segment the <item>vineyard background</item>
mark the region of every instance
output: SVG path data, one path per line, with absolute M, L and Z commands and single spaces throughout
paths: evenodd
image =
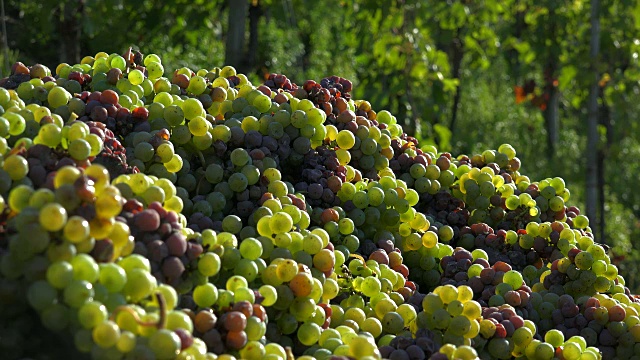
M 38 61 L 53 68 L 58 62 L 78 63 L 82 55 L 100 51 L 121 52 L 131 45 L 145 53 L 161 53 L 167 69 L 183 66 L 197 68 L 232 65 L 258 82 L 268 73 L 284 73 L 297 83 L 335 74 L 353 80 L 356 98 L 368 98 L 375 109 L 388 109 L 396 115 L 404 129 L 424 142 L 437 144 L 439 150 L 471 155 L 506 142 L 514 145 L 525 167 L 522 172 L 535 181 L 554 176 L 563 177 L 573 193 L 569 202 L 594 215 L 591 222 L 598 241 L 612 246 L 612 257 L 634 293 L 640 291 L 640 246 L 640 192 L 638 188 L 640 145 L 640 62 L 640 3 L 630 0 L 583 1 L 579 0 L 322 0 L 200 0 L 134 1 L 116 0 L 5 1 L 0 76 L 8 74 L 10 64 L 18 60 L 30 65 Z M 597 90 L 597 147 L 587 147 L 588 98 L 592 82 Z M 599 51 L 592 53 L 592 13 L 600 21 Z M 596 204 L 585 208 L 587 183 L 596 191 Z M 587 182 L 587 158 L 597 158 L 597 172 Z

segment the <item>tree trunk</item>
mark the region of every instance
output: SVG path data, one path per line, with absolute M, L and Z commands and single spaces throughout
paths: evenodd
M 599 232 L 599 236 L 602 242 L 606 242 L 606 218 L 605 207 L 606 203 L 605 198 L 605 189 L 606 185 L 605 168 L 606 163 L 605 160 L 608 154 L 610 148 L 613 143 L 613 131 L 611 119 L 611 112 L 604 95 L 603 88 L 599 87 L 599 95 L 601 102 L 599 112 L 601 123 L 606 129 L 606 141 L 605 146 L 598 149 L 598 201 L 599 219 L 598 224 Z
M 84 14 L 84 0 L 79 0 L 74 3 L 73 1 L 61 3 L 58 8 L 59 13 L 56 14 L 59 21 L 57 24 L 58 32 L 60 35 L 59 62 L 67 62 L 72 64 L 80 62 L 81 50 L 80 44 L 81 42 L 82 27 L 79 20 Z
M 599 139 L 597 125 L 598 127 L 598 105 L 599 85 L 598 60 L 600 44 L 599 0 L 591 0 L 591 29 L 590 52 L 590 67 L 592 79 L 588 103 L 587 143 L 586 154 L 586 167 L 587 171 L 586 176 L 586 214 L 590 220 L 591 227 L 594 234 L 598 234 L 596 222 L 597 217 L 598 191 L 597 187 L 598 171 L 598 151 Z
M 454 80 L 458 80 L 458 84 L 456 87 L 456 92 L 454 96 L 452 107 L 451 120 L 449 126 L 452 136 L 453 136 L 457 119 L 458 109 L 461 98 L 462 91 L 460 82 L 462 69 L 462 62 L 464 55 L 464 45 L 461 34 L 462 28 L 456 30 L 456 36 L 453 41 L 452 46 L 452 72 Z
M 225 64 L 238 68 L 242 66 L 241 62 L 242 62 L 245 52 L 244 53 L 245 37 L 245 27 L 249 3 L 248 0 L 228 0 L 228 27 L 225 51 Z
M 0 0 L 0 4 L 1 8 L 0 11 L 0 15 L 2 18 L 2 34 L 1 38 L 2 42 L 2 49 L 3 61 L 0 65 L 0 77 L 4 77 L 2 70 L 2 68 L 7 69 L 5 70 L 10 71 L 11 65 L 9 62 L 8 43 L 7 36 L 5 11 L 4 0 Z
M 241 72 L 247 73 L 251 72 L 257 68 L 257 53 L 259 41 L 259 22 L 260 18 L 263 14 L 263 10 L 261 5 L 259 1 L 254 1 L 251 5 L 249 9 L 249 41 L 245 65 Z
M 558 140 L 559 142 L 559 103 L 560 93 L 557 87 L 552 85 L 554 80 L 550 79 L 550 83 L 546 85 L 549 89 L 549 99 L 544 114 L 547 130 L 547 155 L 549 159 L 553 159 L 555 156 Z
M 514 85 L 522 83 L 520 74 L 521 70 L 520 53 L 515 49 L 513 48 L 506 51 L 507 59 L 511 66 L 511 72 Z M 518 11 L 515 15 L 515 21 L 514 26 L 513 35 L 515 39 L 520 40 L 523 32 L 526 28 L 525 17 L 525 11 Z
M 546 107 L 544 111 L 545 122 L 547 131 L 547 156 L 550 161 L 554 159 L 559 137 L 559 98 L 560 94 L 556 83 L 560 53 L 559 52 L 560 47 L 556 41 L 558 28 L 556 26 L 557 22 L 555 9 L 550 6 L 548 22 L 550 26 L 548 30 L 551 39 L 551 43 L 548 47 L 548 54 L 547 65 L 544 71 L 545 85 L 545 94 L 549 97 L 543 100 L 546 101 Z
M 420 122 L 420 117 L 417 113 L 418 109 L 415 103 L 412 88 L 412 83 L 409 79 L 413 63 L 414 47 L 412 43 L 406 48 L 410 48 L 409 52 L 406 53 L 406 64 L 403 71 L 405 90 L 407 105 L 405 109 L 408 107 L 410 111 L 410 117 L 404 116 L 405 122 L 403 127 L 405 132 L 411 136 L 420 138 L 422 130 Z M 409 29 L 413 29 L 415 21 L 415 6 L 412 1 L 411 4 L 405 4 L 403 13 L 404 19 L 402 27 L 402 33 L 407 34 Z M 404 40 L 408 42 L 408 39 Z

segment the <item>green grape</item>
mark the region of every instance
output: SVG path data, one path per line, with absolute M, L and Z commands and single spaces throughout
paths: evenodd
M 39 220 L 42 227 L 48 231 L 54 232 L 62 229 L 65 227 L 67 220 L 67 213 L 66 209 L 57 203 L 50 203 L 45 205 L 40 209 Z
M 355 226 L 352 220 L 348 218 L 344 218 L 339 220 L 338 225 L 339 230 L 341 234 L 346 235 L 352 234 L 355 230 Z
M 4 159 L 3 167 L 4 171 L 8 173 L 12 180 L 17 181 L 23 179 L 27 175 L 29 171 L 29 167 L 26 159 L 19 155 L 10 155 Z
M 202 275 L 209 277 L 214 276 L 220 271 L 221 264 L 221 260 L 218 254 L 211 252 L 207 252 L 201 256 L 198 262 L 198 269 Z
M 206 89 L 207 84 L 205 79 L 201 76 L 193 76 L 190 80 L 187 89 L 187 91 L 195 95 L 199 95 L 203 93 Z
M 515 345 L 520 347 L 524 347 L 528 345 L 533 339 L 533 332 L 528 328 L 524 326 L 517 329 L 516 330 L 513 334 L 511 338 Z
M 74 280 L 82 280 L 86 281 L 90 283 L 94 283 L 99 277 L 99 267 L 95 260 L 90 256 L 86 254 L 78 254 L 72 259 L 70 263 L 73 269 Z
M 145 78 L 143 73 L 139 70 L 138 69 L 134 69 L 129 72 L 128 77 L 129 80 L 132 85 L 137 85 L 142 84 Z
M 153 145 L 147 142 L 141 142 L 136 145 L 135 144 L 134 152 L 134 156 L 138 159 L 144 162 L 148 162 L 154 158 L 155 152 Z
M 125 71 L 127 66 L 127 62 L 124 57 L 120 56 L 121 55 L 117 55 L 110 59 L 110 66 L 113 68 L 117 68 L 124 72 Z
M 297 262 L 289 259 L 285 259 L 285 260 L 281 262 L 277 265 L 276 274 L 280 281 L 285 282 L 291 281 L 298 271 L 298 266 Z
M 206 119 L 204 117 L 200 116 L 194 116 L 188 123 L 188 127 L 190 131 L 193 136 L 204 136 L 208 132 L 210 125 Z
M 69 262 L 63 261 L 58 261 L 53 263 L 47 268 L 46 275 L 47 280 L 54 288 L 59 289 L 63 289 L 73 281 L 73 268 Z
M 64 304 L 57 303 L 48 307 L 42 312 L 41 317 L 42 322 L 45 327 L 50 330 L 55 331 L 62 331 L 67 328 L 70 320 L 71 316 L 69 309 Z
M 516 290 L 520 288 L 523 284 L 523 279 L 522 274 L 518 271 L 514 270 L 510 270 L 505 273 L 503 277 L 503 282 L 506 284 L 510 285 L 512 289 Z
M 388 333 L 395 334 L 399 333 L 404 327 L 404 321 L 401 315 L 394 311 L 391 311 L 384 314 L 381 321 L 382 322 L 383 330 Z
M 178 154 L 174 154 L 171 159 L 167 162 L 164 164 L 168 172 L 174 173 L 179 172 L 183 165 L 183 161 L 182 159 Z
M 241 241 L 239 249 L 241 254 L 245 259 L 254 260 L 258 259 L 262 254 L 263 250 L 261 242 L 256 239 L 252 238 L 248 238 Z
M 129 297 L 133 302 L 137 302 L 149 296 L 157 286 L 156 279 L 146 270 L 139 268 L 135 268 L 129 271 L 127 271 L 126 267 L 121 264 L 127 273 L 127 282 L 122 291 L 123 295 Z
M 586 216 L 582 215 L 578 215 L 573 219 L 573 223 L 576 228 L 580 229 L 584 229 L 588 227 L 589 225 L 589 220 Z
M 107 290 L 112 293 L 117 293 L 121 291 L 124 287 L 127 281 L 126 271 L 116 264 L 110 263 L 106 263 L 104 264 L 100 264 L 99 269 L 99 282 L 104 285 Z
M 247 151 L 241 148 L 235 148 L 231 153 L 230 158 L 233 164 L 240 167 L 245 165 L 250 161 L 250 157 Z
M 303 246 L 303 250 L 307 253 L 311 255 L 314 255 L 318 253 L 323 247 L 323 241 L 321 237 L 315 234 L 312 233 L 310 234 L 304 238 Z
M 297 334 L 298 339 L 303 345 L 310 346 L 314 344 L 319 340 L 322 330 L 320 326 L 314 323 L 310 322 L 306 322 L 299 326 Z
M 361 286 L 361 292 L 366 296 L 371 297 L 380 292 L 381 290 L 381 284 L 379 279 L 375 277 L 366 277 L 363 281 L 362 285 Z
M 46 124 L 42 125 L 38 134 L 43 144 L 52 147 L 56 147 L 61 142 L 62 138 L 62 133 L 61 128 L 54 124 Z
M 555 353 L 554 349 L 551 344 L 545 343 L 539 343 L 535 348 L 535 355 L 536 359 L 551 359 L 554 357 L 554 353 Z
M 439 228 L 438 231 L 438 238 L 443 241 L 447 242 L 451 240 L 452 239 L 454 234 L 453 231 L 453 227 L 452 229 L 449 225 L 445 225 Z
M 563 357 L 568 360 L 575 360 L 580 358 L 582 351 L 582 350 L 579 345 L 573 342 L 566 341 L 564 345 L 562 352 Z
M 155 355 L 157 359 L 174 359 L 179 352 L 181 343 L 180 339 L 176 333 L 170 330 L 162 329 L 155 332 L 150 336 L 149 340 L 148 345 Z
M 61 87 L 53 87 L 49 92 L 47 98 L 50 107 L 54 109 L 67 104 L 72 97 L 72 96 L 68 91 Z
M 78 311 L 78 319 L 81 325 L 86 329 L 91 329 L 104 322 L 107 320 L 107 310 L 105 306 L 101 303 L 97 301 L 89 301 L 82 305 Z
M 551 210 L 556 212 L 564 209 L 565 204 L 564 203 L 564 199 L 559 196 L 553 196 L 549 201 L 549 207 Z
M 86 140 L 82 139 L 75 139 L 70 142 L 68 149 L 70 154 L 73 159 L 78 160 L 83 160 L 88 158 L 91 154 L 91 145 Z
M 212 283 L 207 283 L 207 284 L 196 286 L 193 292 L 193 298 L 197 305 L 201 307 L 209 307 L 216 303 L 218 299 L 218 289 Z
M 182 107 L 186 120 L 192 120 L 197 117 L 201 116 L 204 110 L 202 103 L 197 99 L 192 98 L 188 98 L 182 103 Z
M 94 295 L 94 292 L 92 284 L 86 281 L 82 280 L 74 280 L 65 288 L 63 294 L 64 302 L 68 305 L 74 308 L 78 308 L 88 301 L 91 301 Z
M 30 285 L 27 291 L 27 300 L 30 305 L 35 309 L 41 311 L 55 304 L 57 300 L 57 291 L 52 285 L 45 281 L 39 280 Z
M 347 130 L 341 130 L 338 134 L 336 138 L 336 141 L 339 147 L 342 149 L 348 150 L 352 148 L 355 144 L 355 135 L 351 132 Z
M 293 225 L 293 220 L 289 214 L 285 212 L 277 212 L 270 218 L 268 223 L 272 233 L 277 234 L 282 234 L 290 231 Z
M 586 251 L 582 251 L 576 255 L 575 258 L 575 265 L 581 270 L 587 270 L 591 268 L 594 262 L 594 257 L 590 252 Z

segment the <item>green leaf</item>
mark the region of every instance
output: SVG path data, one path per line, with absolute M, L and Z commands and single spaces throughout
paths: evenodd
M 578 69 L 575 66 L 571 65 L 567 65 L 562 68 L 560 74 L 558 78 L 559 84 L 560 89 L 565 90 L 569 85 L 575 78 L 578 73 Z
M 447 92 L 454 92 L 457 90 L 459 83 L 459 79 L 443 79 L 444 91 Z
M 451 10 L 452 15 L 456 27 L 461 27 L 465 24 L 468 13 L 468 8 L 461 3 L 460 2 L 456 2 L 452 5 Z
M 441 151 L 448 151 L 451 147 L 451 140 L 452 134 L 448 127 L 441 124 L 434 124 L 433 129 L 436 135 L 439 142 L 438 146 Z

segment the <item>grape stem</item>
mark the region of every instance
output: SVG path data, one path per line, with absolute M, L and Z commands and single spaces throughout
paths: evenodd
M 286 360 L 294 360 L 295 358 L 295 356 L 293 354 L 292 348 L 288 346 L 286 347 L 285 348 L 286 356 Z
M 196 193 L 198 194 L 200 193 L 200 189 L 201 185 L 206 178 L 203 174 L 198 181 L 196 189 Z
M 156 292 L 154 295 L 158 303 L 160 315 L 158 321 L 150 321 L 146 322 L 141 320 L 138 314 L 135 310 L 130 307 L 126 305 L 122 305 L 116 308 L 112 314 L 111 319 L 114 320 L 119 312 L 123 311 L 127 312 L 131 314 L 135 321 L 139 326 L 150 327 L 155 327 L 160 330 L 165 328 L 166 324 L 167 310 L 166 306 L 166 302 L 163 296 L 160 292 Z
M 203 154 L 201 150 L 197 150 L 196 153 L 198 155 L 199 159 L 200 160 L 203 167 L 207 166 L 206 165 L 206 162 Z

